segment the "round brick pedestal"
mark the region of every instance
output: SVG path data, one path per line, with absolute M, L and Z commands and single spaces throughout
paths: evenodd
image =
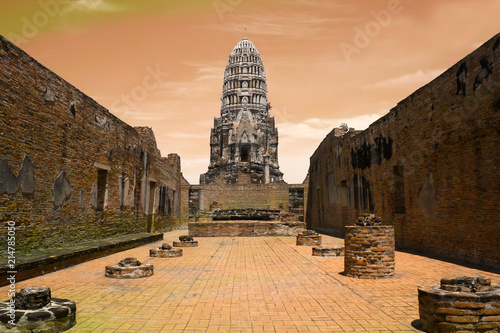
M 173 247 L 197 247 L 198 245 L 198 241 L 174 241 L 173 243 Z
M 395 260 L 395 245 L 394 230 L 393 226 L 346 226 L 345 247 L 345 257 L 344 272 L 346 276 L 357 278 L 372 279 L 390 278 L 394 276 Z
M 148 277 L 153 275 L 153 265 L 149 264 L 141 264 L 137 259 L 133 258 L 126 258 L 119 263 L 115 265 L 109 265 L 105 267 L 105 276 L 111 278 L 126 279 L 141 278 Z
M 312 248 L 312 254 L 313 256 L 334 257 L 343 256 L 344 254 L 344 247 L 329 247 L 317 246 Z
M 491 286 L 490 279 L 479 277 L 458 277 L 453 279 L 441 279 L 441 287 L 422 287 L 418 288 L 419 311 L 421 324 L 424 330 L 429 333 L 446 332 L 500 332 L 500 286 Z
M 181 249 L 164 249 L 158 248 L 160 249 L 150 249 L 150 257 L 170 258 L 171 257 L 181 257 L 183 253 Z
M 74 302 L 64 299 L 51 298 L 49 288 L 41 287 L 27 287 L 20 290 L 14 297 L 15 302 L 8 301 L 0 303 L 0 332 L 44 332 L 51 333 L 62 332 L 68 330 L 74 326 L 76 322 L 76 306 Z M 13 304 L 15 304 L 15 312 L 13 309 Z
M 321 235 L 318 234 L 310 231 L 306 231 L 301 234 L 297 235 L 296 241 L 296 245 L 299 246 L 320 246 L 322 241 Z
M 165 243 L 157 249 L 150 249 L 150 257 L 157 257 L 164 258 L 175 257 L 179 257 L 183 255 L 182 249 L 175 249 L 167 243 Z

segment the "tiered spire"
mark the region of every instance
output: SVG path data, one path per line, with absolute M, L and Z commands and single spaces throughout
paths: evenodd
M 207 184 L 219 179 L 224 183 L 239 183 L 243 182 L 258 183 L 283 182 L 282 174 L 279 170 L 277 153 L 278 133 L 274 123 L 274 118 L 269 116 L 270 105 L 268 101 L 267 86 L 265 72 L 262 60 L 258 51 L 254 44 L 245 37 L 236 46 L 230 54 L 224 74 L 221 113 L 221 118 L 214 118 L 214 127 L 211 131 L 211 156 L 209 170 L 200 177 L 200 184 Z

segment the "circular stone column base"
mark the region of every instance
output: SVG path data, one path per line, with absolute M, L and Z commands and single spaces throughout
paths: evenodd
M 346 233 L 344 241 L 345 247 L 344 274 L 349 277 L 364 279 L 382 279 L 394 277 L 395 271 L 395 249 L 394 226 L 345 226 Z
M 173 247 L 197 247 L 198 245 L 198 241 L 174 241 L 173 243 Z
M 297 234 L 296 245 L 299 246 L 320 246 L 322 241 L 321 235 L 315 234 L 317 235 L 312 235 L 308 234 L 304 235 L 305 234 L 299 234 L 298 236 Z
M 471 285 L 460 283 L 454 283 L 454 280 L 463 280 L 464 276 L 454 279 L 441 279 L 441 286 L 429 287 L 418 287 L 418 296 L 420 320 L 425 331 L 430 333 L 445 332 L 500 332 L 500 287 L 487 285 L 490 279 L 477 277 L 475 283 Z M 468 291 L 471 288 L 477 292 Z
M 121 267 L 117 264 L 115 265 L 109 265 L 105 267 L 105 276 L 111 278 L 127 279 L 128 278 L 132 279 L 133 278 L 141 278 L 148 277 L 153 275 L 153 265 L 149 264 L 144 264 L 140 266 Z
M 150 257 L 168 258 L 173 257 L 180 257 L 184 254 L 183 253 L 182 249 L 167 249 L 169 250 L 161 249 L 150 249 Z
M 153 265 L 149 264 L 141 264 L 137 259 L 133 258 L 127 258 L 114 265 L 109 265 L 105 267 L 105 276 L 111 278 L 126 279 L 141 278 L 148 277 L 153 275 Z
M 42 332 L 53 333 L 66 331 L 73 327 L 76 323 L 76 305 L 74 302 L 64 299 L 52 298 L 48 305 L 40 309 L 26 310 L 15 309 L 15 314 L 14 325 L 10 324 L 11 318 L 9 317 L 10 311 L 9 307 L 10 301 L 0 303 L 0 332 Z
M 316 246 L 312 248 L 312 254 L 313 256 L 334 257 L 343 256 L 344 254 L 344 247 L 330 247 Z

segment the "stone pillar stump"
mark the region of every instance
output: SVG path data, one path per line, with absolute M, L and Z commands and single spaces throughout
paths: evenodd
M 344 254 L 344 247 L 330 247 L 316 246 L 312 248 L 312 254 L 313 256 L 334 257 L 343 256 Z
M 125 279 L 142 278 L 151 276 L 154 274 L 153 265 L 149 264 L 142 264 L 135 258 L 127 258 L 114 265 L 109 265 L 105 267 L 105 276 L 111 278 Z
M 168 258 L 173 257 L 181 257 L 183 253 L 182 249 L 176 249 L 166 243 L 165 242 L 162 246 L 157 249 L 150 249 L 150 257 Z
M 173 247 L 197 247 L 198 245 L 198 241 L 195 241 L 192 236 L 188 235 L 181 235 L 183 236 L 179 236 L 179 241 L 174 241 L 173 243 Z
M 345 257 L 344 272 L 346 276 L 365 279 L 375 279 L 390 278 L 394 276 L 395 262 L 395 247 L 394 226 L 358 226 L 346 226 L 345 245 Z
M 419 310 L 420 320 L 425 331 L 430 333 L 447 332 L 500 332 L 500 286 L 491 286 L 491 279 L 483 277 L 467 277 L 462 276 L 454 278 L 445 278 L 441 279 L 441 285 L 433 287 L 419 287 L 418 292 Z
M 299 246 L 320 246 L 322 241 L 321 235 L 320 235 L 315 232 L 311 230 L 306 230 L 308 231 L 305 231 L 301 234 L 297 235 L 296 241 L 296 245 Z
M 25 287 L 15 294 L 12 300 L 0 303 L 0 332 L 41 332 L 54 333 L 66 331 L 73 327 L 76 323 L 76 303 L 65 299 L 52 298 L 50 288 L 42 287 Z

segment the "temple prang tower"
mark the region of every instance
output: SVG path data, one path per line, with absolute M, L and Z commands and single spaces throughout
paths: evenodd
M 220 118 L 214 118 L 214 126 L 211 130 L 210 137 L 210 164 L 206 173 L 200 175 L 200 184 L 258 184 L 283 183 L 283 173 L 279 171 L 278 156 L 278 131 L 275 125 L 274 117 L 268 115 L 271 107 L 268 101 L 266 76 L 261 56 L 253 43 L 244 37 L 236 46 L 229 56 L 224 75 Z

